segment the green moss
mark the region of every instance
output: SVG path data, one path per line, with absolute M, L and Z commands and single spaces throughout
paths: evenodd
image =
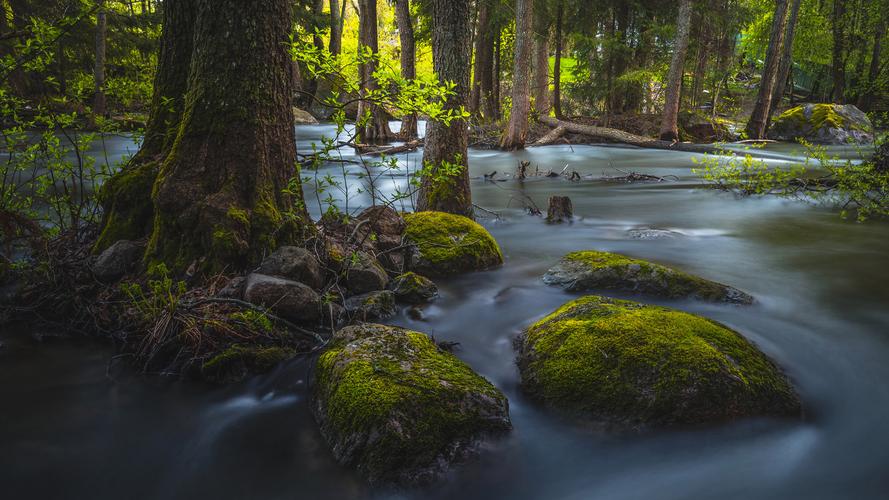
M 403 215 L 406 222 L 405 236 L 417 246 L 420 254 L 421 261 L 419 269 L 430 275 L 445 275 L 456 272 L 463 272 L 482 269 L 501 264 L 503 260 L 501 250 L 491 235 L 480 225 L 468 218 L 442 212 L 427 211 Z
M 437 286 L 429 279 L 423 276 L 413 272 L 406 272 L 394 278 L 391 287 L 397 297 L 401 300 L 413 303 L 419 303 L 429 301 L 437 295 Z
M 102 231 L 94 247 L 94 252 L 102 252 L 118 240 L 137 240 L 151 234 L 154 209 L 151 197 L 153 186 L 158 174 L 158 166 L 156 162 L 148 162 L 116 172 L 100 188 L 98 197 L 103 209 Z
M 316 380 L 313 395 L 323 406 L 322 429 L 340 459 L 356 466 L 373 481 L 397 481 L 403 471 L 433 466 L 439 458 L 453 452 L 454 442 L 467 442 L 484 432 L 508 429 L 509 425 L 505 412 L 507 402 L 503 394 L 453 355 L 439 350 L 429 337 L 422 333 L 380 325 L 366 324 L 341 330 L 332 346 L 316 361 Z M 499 419 L 493 409 L 489 416 L 484 408 L 504 410 Z
M 786 120 L 800 124 L 806 124 L 812 127 L 813 130 L 818 130 L 822 128 L 843 128 L 845 124 L 844 118 L 837 112 L 833 104 L 816 104 L 811 106 L 811 116 L 807 118 L 805 112 L 806 106 L 797 106 L 786 111 L 779 116 L 778 121 Z
M 295 355 L 295 351 L 289 348 L 274 346 L 247 346 L 235 344 L 206 361 L 201 366 L 201 375 L 208 380 L 216 382 L 231 382 L 243 379 L 250 373 L 264 373 L 269 371 L 281 362 L 291 358 Z
M 273 325 L 268 316 L 260 312 L 252 310 L 247 310 L 240 312 L 233 313 L 228 317 L 231 319 L 239 322 L 258 332 L 269 333 L 273 332 Z
M 568 285 L 569 290 L 578 291 L 593 289 L 615 290 L 654 295 L 667 298 L 679 298 L 694 297 L 701 300 L 752 303 L 752 298 L 733 288 L 661 265 L 609 252 L 588 250 L 569 253 L 562 260 L 559 265 L 548 273 L 544 281 Z M 568 282 L 552 279 L 551 275 L 559 272 L 560 266 L 563 272 L 566 267 L 572 279 Z
M 552 406 L 586 417 L 627 425 L 694 423 L 728 419 L 751 415 L 799 415 L 799 402 L 791 385 L 769 359 L 737 333 L 711 320 L 672 309 L 595 296 L 586 296 L 568 303 L 530 327 L 522 337 L 520 361 L 523 385 L 529 394 Z

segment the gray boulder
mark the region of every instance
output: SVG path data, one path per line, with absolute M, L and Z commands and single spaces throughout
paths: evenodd
M 346 285 L 349 291 L 354 294 L 360 294 L 385 289 L 389 279 L 386 272 L 373 256 L 364 252 L 357 252 L 351 257 L 347 258 L 348 260 L 345 266 L 345 277 Z
M 384 320 L 394 315 L 397 311 L 395 301 L 395 295 L 392 291 L 385 290 L 381 291 L 376 291 L 348 298 L 345 302 L 345 308 L 351 318 L 356 321 L 363 321 Z
M 136 264 L 141 258 L 145 249 L 144 244 L 127 240 L 119 240 L 102 252 L 98 257 L 92 267 L 94 276 L 100 281 L 108 283 L 116 281 L 124 276 L 129 272 L 133 270 Z
M 248 275 L 244 291 L 244 299 L 248 302 L 266 307 L 279 316 L 294 322 L 306 323 L 318 321 L 321 317 L 321 299 L 315 291 L 305 284 L 277 277 L 255 273 Z
M 324 286 L 324 276 L 320 263 L 313 253 L 304 248 L 291 246 L 282 246 L 265 258 L 256 272 L 265 275 L 276 276 L 303 283 L 318 290 Z
M 794 142 L 801 138 L 811 143 L 837 145 L 852 143 L 861 144 L 872 144 L 874 140 L 874 128 L 867 115 L 853 105 L 823 104 L 805 104 L 787 110 L 774 120 L 768 134 L 770 139 Z

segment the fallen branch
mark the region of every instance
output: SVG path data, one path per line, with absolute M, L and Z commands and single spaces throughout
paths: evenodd
M 566 132 L 584 135 L 591 137 L 645 148 L 700 153 L 719 153 L 723 149 L 711 145 L 674 142 L 653 139 L 610 128 L 586 125 L 565 121 L 550 117 L 538 117 L 539 122 L 555 129 L 561 128 Z M 536 145 L 551 135 L 551 133 L 543 137 Z

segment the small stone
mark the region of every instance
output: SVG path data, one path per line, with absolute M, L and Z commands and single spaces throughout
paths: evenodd
M 382 291 L 376 291 L 348 298 L 345 302 L 345 308 L 348 314 L 356 321 L 363 321 L 384 320 L 394 315 L 397 311 L 395 303 L 395 294 L 391 291 L 386 290 Z
M 134 269 L 135 265 L 141 258 L 144 251 L 144 245 L 137 242 L 126 240 L 119 240 L 102 252 L 98 257 L 92 267 L 94 276 L 100 281 L 107 283 L 114 282 L 121 278 Z
M 394 293 L 397 300 L 408 303 L 417 304 L 429 302 L 438 296 L 438 290 L 436 284 L 428 278 L 413 272 L 408 272 L 395 277 L 390 286 Z
M 345 275 L 346 285 L 349 291 L 354 294 L 360 294 L 385 289 L 389 280 L 388 275 L 379 263 L 370 255 L 364 252 L 355 252 L 345 265 Z
M 241 299 L 243 296 L 246 283 L 246 277 L 238 276 L 232 278 L 224 287 L 217 292 L 216 296 L 222 298 L 237 299 Z
M 281 278 L 253 273 L 247 277 L 244 293 L 245 300 L 251 303 L 269 308 L 274 313 L 290 321 L 304 323 L 317 322 L 321 317 L 321 299 L 315 291 L 305 284 Z
M 256 272 L 271 276 L 276 276 L 303 283 L 315 289 L 321 289 L 325 283 L 320 263 L 313 253 L 304 248 L 291 246 L 282 246 L 265 258 Z

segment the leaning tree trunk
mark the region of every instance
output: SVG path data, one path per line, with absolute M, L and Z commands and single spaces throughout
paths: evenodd
M 547 116 L 551 108 L 549 92 L 549 51 L 548 36 L 549 24 L 545 12 L 538 12 L 535 17 L 534 42 L 533 86 L 534 104 L 534 108 L 538 115 Z M 541 11 L 545 10 L 542 2 L 536 2 L 535 7 Z
M 472 204 L 469 183 L 467 147 L 468 135 L 465 120 L 455 119 L 448 125 L 438 122 L 431 122 L 427 127 L 423 163 L 426 172 L 423 177 L 418 200 L 418 210 L 435 210 L 468 216 L 472 216 Z M 458 109 L 468 104 L 471 60 L 471 29 L 470 22 L 471 0 L 432 0 L 432 23 L 433 66 L 440 82 L 450 81 L 455 85 L 454 92 L 444 104 L 445 109 Z M 454 172 L 448 166 L 457 168 Z
M 786 26 L 783 51 L 782 56 L 776 78 L 776 83 L 775 87 L 768 110 L 766 125 L 766 131 L 774 113 L 780 105 L 783 96 L 786 89 L 792 66 L 792 62 L 793 44 L 795 36 L 795 29 L 801 4 L 801 0 L 793 0 L 788 20 Z M 793 92 L 793 86 L 789 91 Z
M 530 72 L 533 37 L 531 32 L 532 26 L 533 0 L 516 0 L 515 57 L 514 55 L 512 100 L 509 121 L 500 141 L 500 147 L 505 150 L 512 150 L 524 148 L 529 126 L 531 77 Z
M 746 128 L 748 139 L 763 139 L 766 135 L 768 123 L 769 110 L 776 84 L 776 79 L 785 38 L 788 15 L 788 0 L 778 0 L 770 33 L 770 38 L 758 93 L 754 108 Z
M 358 113 L 358 142 L 367 143 L 386 142 L 396 137 L 390 129 L 385 111 L 382 107 L 365 99 L 379 89 L 379 84 L 374 76 L 378 63 L 376 59 L 378 55 L 377 0 L 359 0 L 359 50 L 369 50 L 372 57 L 363 61 L 359 66 L 360 85 Z
M 400 61 L 402 78 L 412 80 L 416 78 L 415 59 L 416 55 L 413 23 L 410 11 L 410 0 L 396 0 L 395 7 L 396 21 L 398 28 L 401 47 Z M 410 113 L 402 117 L 401 129 L 398 135 L 403 141 L 418 138 L 417 113 Z
M 667 141 L 678 141 L 678 114 L 680 105 L 681 91 L 686 55 L 689 39 L 689 33 L 692 11 L 692 0 L 680 0 L 677 22 L 677 29 L 676 40 L 668 77 L 665 103 L 660 132 L 660 139 Z
M 295 139 L 290 106 L 291 84 L 287 44 L 291 26 L 291 2 L 287 0 L 268 0 L 261 2 L 244 2 L 240 0 L 191 0 L 197 9 L 193 30 L 193 47 L 186 95 L 175 142 L 167 155 L 153 188 L 154 225 L 147 252 L 148 262 L 163 262 L 179 273 L 189 268 L 207 272 L 244 269 L 281 244 L 302 240 L 311 222 L 304 208 L 298 174 L 294 167 L 296 160 Z
M 107 112 L 105 89 L 106 40 L 107 22 L 107 14 L 105 8 L 105 0 L 98 0 L 96 4 L 97 11 L 96 16 L 95 49 L 94 80 L 94 89 L 93 114 L 97 116 L 105 116 Z
M 163 10 L 162 31 L 159 42 L 158 67 L 155 75 L 151 105 L 141 147 L 134 157 L 117 173 L 104 183 L 99 192 L 99 199 L 103 207 L 102 231 L 94 248 L 99 252 L 119 240 L 137 240 L 149 236 L 153 229 L 154 206 L 151 197 L 153 187 L 161 164 L 172 147 L 179 128 L 179 123 L 185 104 L 185 95 L 188 89 L 188 76 L 192 56 L 193 42 L 192 30 L 194 26 L 198 0 L 165 0 Z

